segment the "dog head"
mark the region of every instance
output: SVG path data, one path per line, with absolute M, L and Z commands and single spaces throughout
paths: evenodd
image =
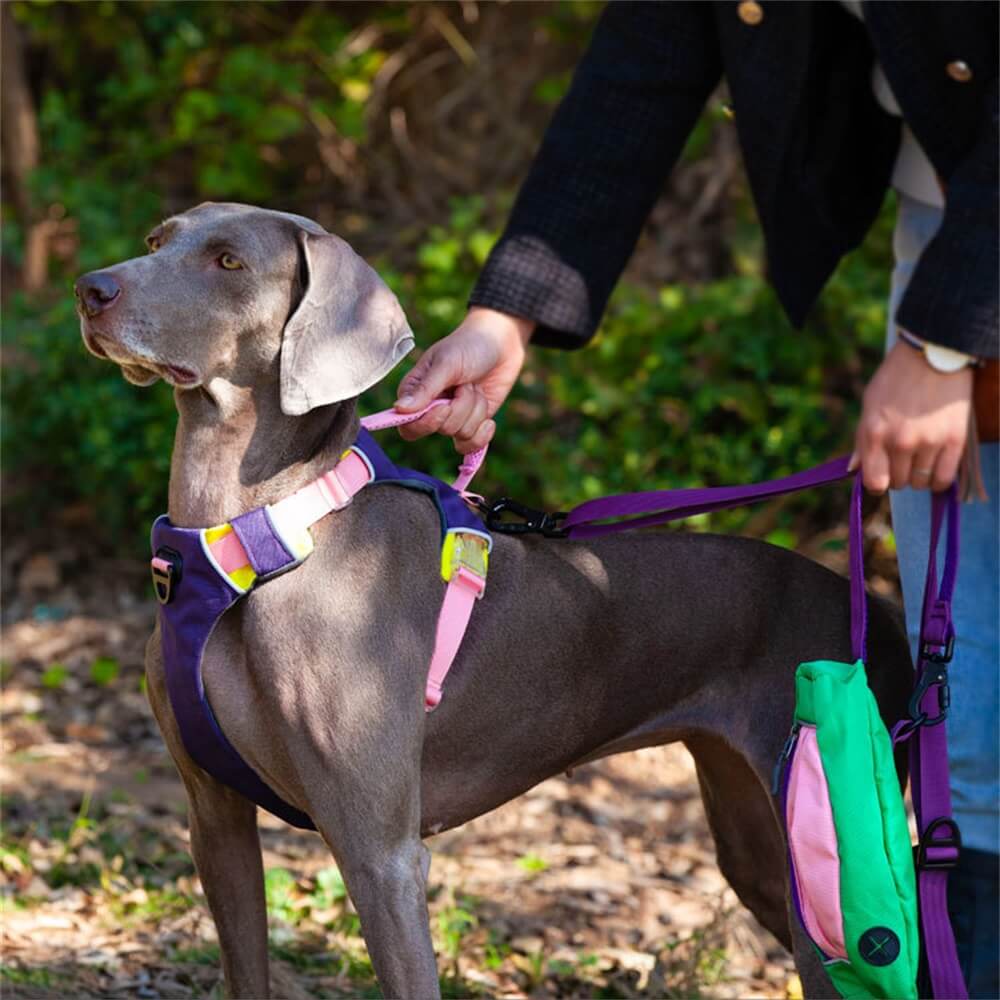
M 277 365 L 281 407 L 286 414 L 297 415 L 326 404 L 352 398 L 383 378 L 413 346 L 413 337 L 398 301 L 381 279 L 343 240 L 302 216 L 241 205 L 207 203 L 162 222 L 145 238 L 150 253 L 80 277 L 75 286 L 83 339 L 91 353 L 118 363 L 128 381 L 144 386 L 162 378 L 184 391 L 222 379 L 238 385 L 254 385 Z

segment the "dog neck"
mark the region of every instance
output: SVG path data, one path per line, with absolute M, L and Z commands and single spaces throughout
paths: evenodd
M 179 416 L 171 464 L 168 514 L 172 523 L 180 527 L 208 527 L 287 496 L 332 468 L 357 436 L 359 423 L 354 400 L 320 407 L 298 417 L 282 413 L 276 385 L 242 387 L 215 379 L 206 386 L 195 390 L 174 390 Z

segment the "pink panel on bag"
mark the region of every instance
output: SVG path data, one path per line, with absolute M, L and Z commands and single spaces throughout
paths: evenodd
M 830 958 L 847 958 L 843 935 L 843 921 L 840 898 L 839 857 L 826 777 L 822 765 L 814 727 L 804 725 L 799 733 L 790 773 L 787 794 L 786 818 L 789 843 L 803 921 L 810 937 Z

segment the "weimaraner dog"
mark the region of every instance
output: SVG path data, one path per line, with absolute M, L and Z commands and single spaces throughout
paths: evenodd
M 356 907 L 384 995 L 419 1000 L 440 995 L 425 898 L 429 855 L 421 839 L 481 815 L 551 776 L 610 754 L 681 740 L 693 755 L 721 869 L 744 904 L 794 953 L 808 995 L 837 996 L 789 910 L 783 832 L 769 788 L 771 769 L 791 726 L 794 667 L 803 660 L 850 657 L 847 581 L 800 555 L 753 540 L 680 533 L 627 533 L 585 542 L 497 536 L 487 592 L 478 605 L 438 709 L 425 715 L 423 693 L 441 599 L 439 522 L 425 496 L 402 489 L 365 490 L 345 509 L 315 524 L 315 551 L 302 566 L 255 590 L 222 618 L 204 655 L 204 683 L 215 716 L 232 745 L 280 796 L 311 817 L 335 857 Z M 413 343 L 395 296 L 345 242 L 303 217 L 234 204 L 204 204 L 159 224 L 147 239 L 151 253 L 81 277 L 76 285 L 85 342 L 91 351 L 120 365 L 127 380 L 144 386 L 161 377 L 173 385 L 179 415 L 169 484 L 169 518 L 180 527 L 207 527 L 288 495 L 333 466 L 357 433 L 356 396 L 388 373 Z M 183 747 L 166 691 L 158 629 L 146 647 L 149 699 L 188 794 L 193 855 L 217 926 L 228 989 L 236 998 L 269 996 L 266 911 L 255 806 L 199 769 Z M 911 670 L 906 637 L 892 608 L 870 602 L 869 678 L 887 720 L 903 716 Z

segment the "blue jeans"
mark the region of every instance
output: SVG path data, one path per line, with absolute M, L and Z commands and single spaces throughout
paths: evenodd
M 962 505 L 958 577 L 954 600 L 954 617 L 957 636 L 954 657 L 950 666 L 951 706 L 947 721 L 953 809 L 966 848 L 965 861 L 949 880 L 949 902 L 958 941 L 959 951 L 971 996 L 1000 996 L 997 985 L 997 854 L 1000 849 L 1000 764 L 998 722 L 1000 695 L 1000 572 L 997 559 L 1000 528 L 1000 445 L 993 443 L 980 446 L 980 461 L 989 501 Z M 919 631 L 929 534 L 930 493 L 908 489 L 890 493 L 908 634 L 914 651 Z M 941 210 L 901 195 L 894 245 L 896 260 L 890 300 L 888 346 L 896 340 L 893 318 L 919 256 L 938 228 Z

